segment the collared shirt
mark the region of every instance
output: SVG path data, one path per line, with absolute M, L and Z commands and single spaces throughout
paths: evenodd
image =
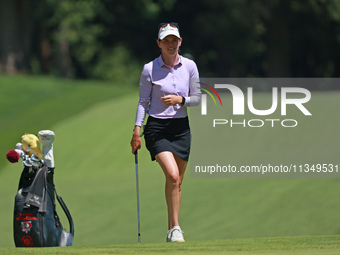
M 196 106 L 200 104 L 201 94 L 198 82 L 199 74 L 195 62 L 182 56 L 179 56 L 179 62 L 172 67 L 165 65 L 162 59 L 162 54 L 159 57 L 144 65 L 140 80 L 139 97 L 135 125 L 142 126 L 147 112 L 152 117 L 164 119 L 169 118 L 181 118 L 187 116 L 187 106 Z M 164 105 L 161 101 L 161 98 L 167 95 L 176 95 L 185 97 L 185 105 L 178 104 L 171 106 Z

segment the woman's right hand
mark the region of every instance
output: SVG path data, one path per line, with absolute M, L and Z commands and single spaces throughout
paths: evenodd
M 141 127 L 139 126 L 135 126 L 133 133 L 133 134 L 130 144 L 132 149 L 132 153 L 135 154 L 137 150 L 141 148 L 141 142 L 140 133 Z

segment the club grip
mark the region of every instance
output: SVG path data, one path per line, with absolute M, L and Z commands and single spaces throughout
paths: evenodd
M 138 161 L 138 152 L 137 151 L 139 150 L 136 150 L 134 154 L 135 154 L 135 162 L 137 165 Z

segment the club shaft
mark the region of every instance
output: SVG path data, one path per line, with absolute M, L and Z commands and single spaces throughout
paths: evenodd
M 140 225 L 140 218 L 139 201 L 139 189 L 138 172 L 138 156 L 137 151 L 136 149 L 135 156 L 136 172 L 136 184 L 137 200 L 137 208 L 138 224 L 138 244 L 142 243 L 141 242 Z

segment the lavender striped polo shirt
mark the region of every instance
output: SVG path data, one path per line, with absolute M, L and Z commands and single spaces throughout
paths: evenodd
M 196 106 L 200 104 L 201 94 L 198 82 L 199 74 L 195 62 L 182 56 L 179 56 L 179 61 L 173 68 L 164 64 L 161 55 L 159 57 L 144 65 L 140 80 L 139 97 L 135 125 L 142 126 L 147 112 L 152 117 L 164 119 L 169 118 L 181 118 L 187 116 L 187 106 Z M 176 95 L 185 97 L 185 105 L 178 104 L 173 106 L 167 106 L 162 103 L 160 98 L 166 95 Z

